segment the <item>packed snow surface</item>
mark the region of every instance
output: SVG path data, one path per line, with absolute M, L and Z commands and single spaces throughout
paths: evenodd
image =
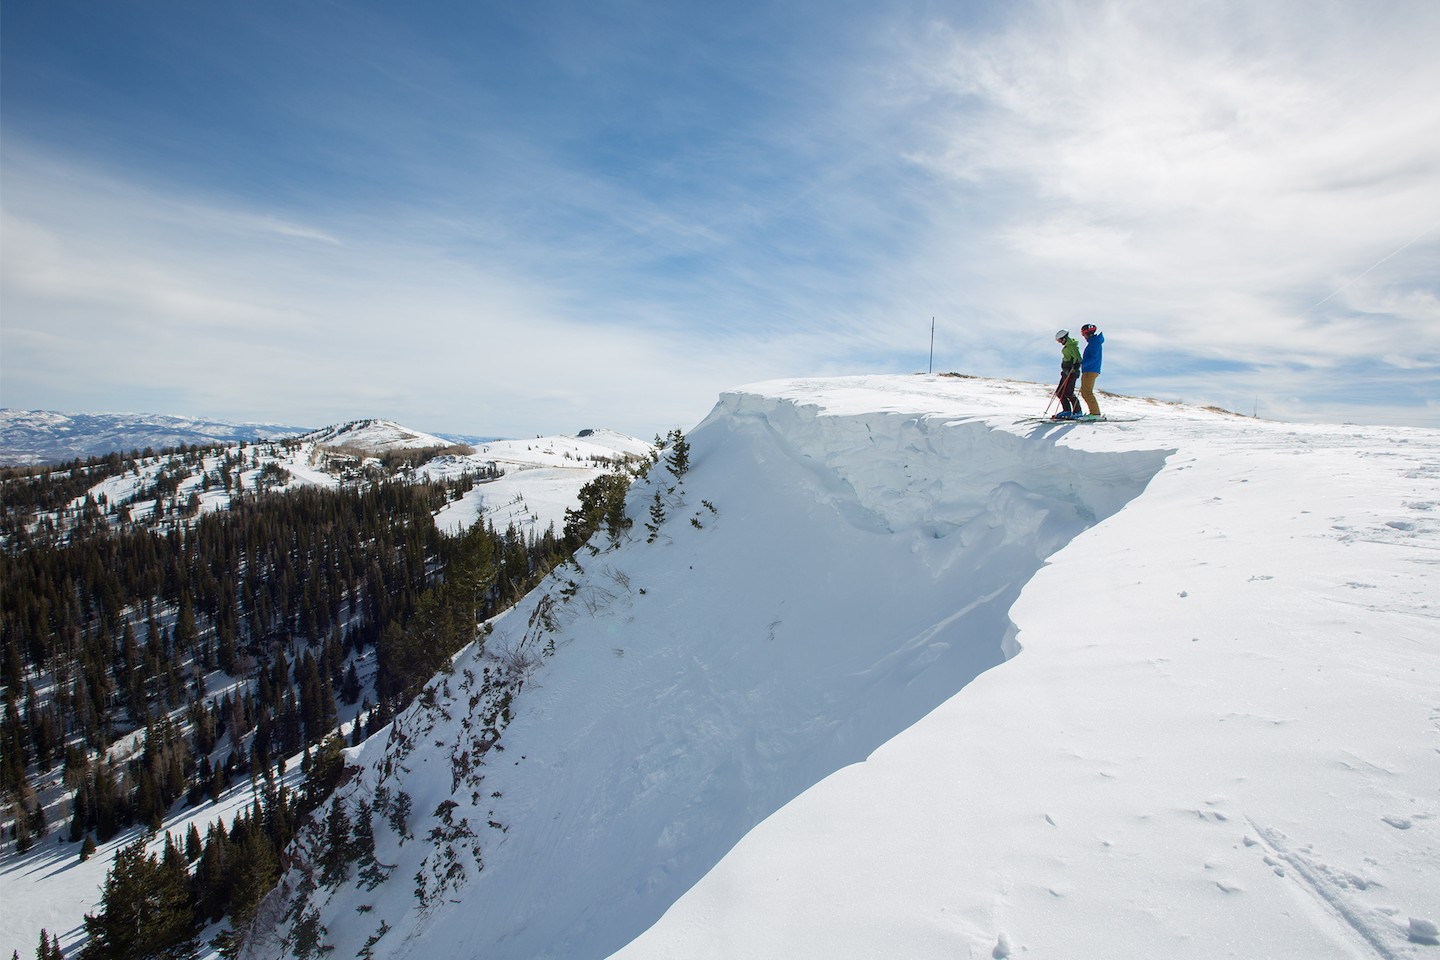
M 1104 397 L 1111 423 L 1035 423 L 1048 395 L 1041 385 L 942 377 L 863 377 L 766 383 L 729 392 L 691 436 L 690 471 L 679 478 L 658 467 L 630 493 L 635 527 L 615 545 L 605 536 L 508 614 L 390 731 L 354 751 L 362 771 L 340 796 L 347 804 L 403 789 L 417 814 L 404 836 L 377 827 L 377 859 L 394 869 L 380 887 L 342 886 L 312 899 L 336 956 L 602 959 L 963 957 L 1332 958 L 1425 956 L 1440 909 L 1440 706 L 1436 574 L 1440 549 L 1440 434 L 1427 430 L 1281 424 L 1134 399 Z M 480 675 L 524 674 L 497 746 L 482 754 Z M 285 928 L 252 941 L 249 957 L 285 955 Z

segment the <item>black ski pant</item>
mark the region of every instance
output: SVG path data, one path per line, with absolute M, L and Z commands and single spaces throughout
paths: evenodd
M 1078 371 L 1074 369 L 1062 371 L 1061 378 L 1055 392 L 1055 396 L 1059 398 L 1063 408 L 1063 412 L 1070 413 L 1080 413 L 1081 407 L 1075 393 Z

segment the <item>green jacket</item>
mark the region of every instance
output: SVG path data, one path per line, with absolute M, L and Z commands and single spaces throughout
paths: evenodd
M 1061 371 L 1065 372 L 1078 367 L 1081 361 L 1081 351 L 1077 340 L 1073 337 L 1068 337 L 1063 345 Z

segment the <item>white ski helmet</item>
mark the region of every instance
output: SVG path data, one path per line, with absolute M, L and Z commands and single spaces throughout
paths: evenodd
M 1064 341 L 1070 337 L 1068 330 L 1062 329 L 1056 332 L 1055 337 L 1056 341 Z

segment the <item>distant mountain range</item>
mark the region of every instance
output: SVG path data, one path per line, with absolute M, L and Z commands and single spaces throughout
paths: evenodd
M 151 414 L 67 413 L 5 409 L 0 409 L 0 465 L 14 466 L 58 463 L 75 459 L 151 448 L 157 450 L 185 445 L 220 444 L 278 438 L 306 433 L 313 428 L 289 425 L 258 423 L 237 423 L 201 418 Z
M 240 423 L 202 418 L 151 414 L 67 413 L 0 408 L 0 466 L 25 466 L 58 463 L 116 452 L 127 453 L 148 448 L 159 450 L 186 445 L 225 444 L 303 435 L 314 431 L 313 427 L 266 423 Z M 495 438 L 454 434 L 426 435 L 425 444 L 454 443 L 479 444 Z

